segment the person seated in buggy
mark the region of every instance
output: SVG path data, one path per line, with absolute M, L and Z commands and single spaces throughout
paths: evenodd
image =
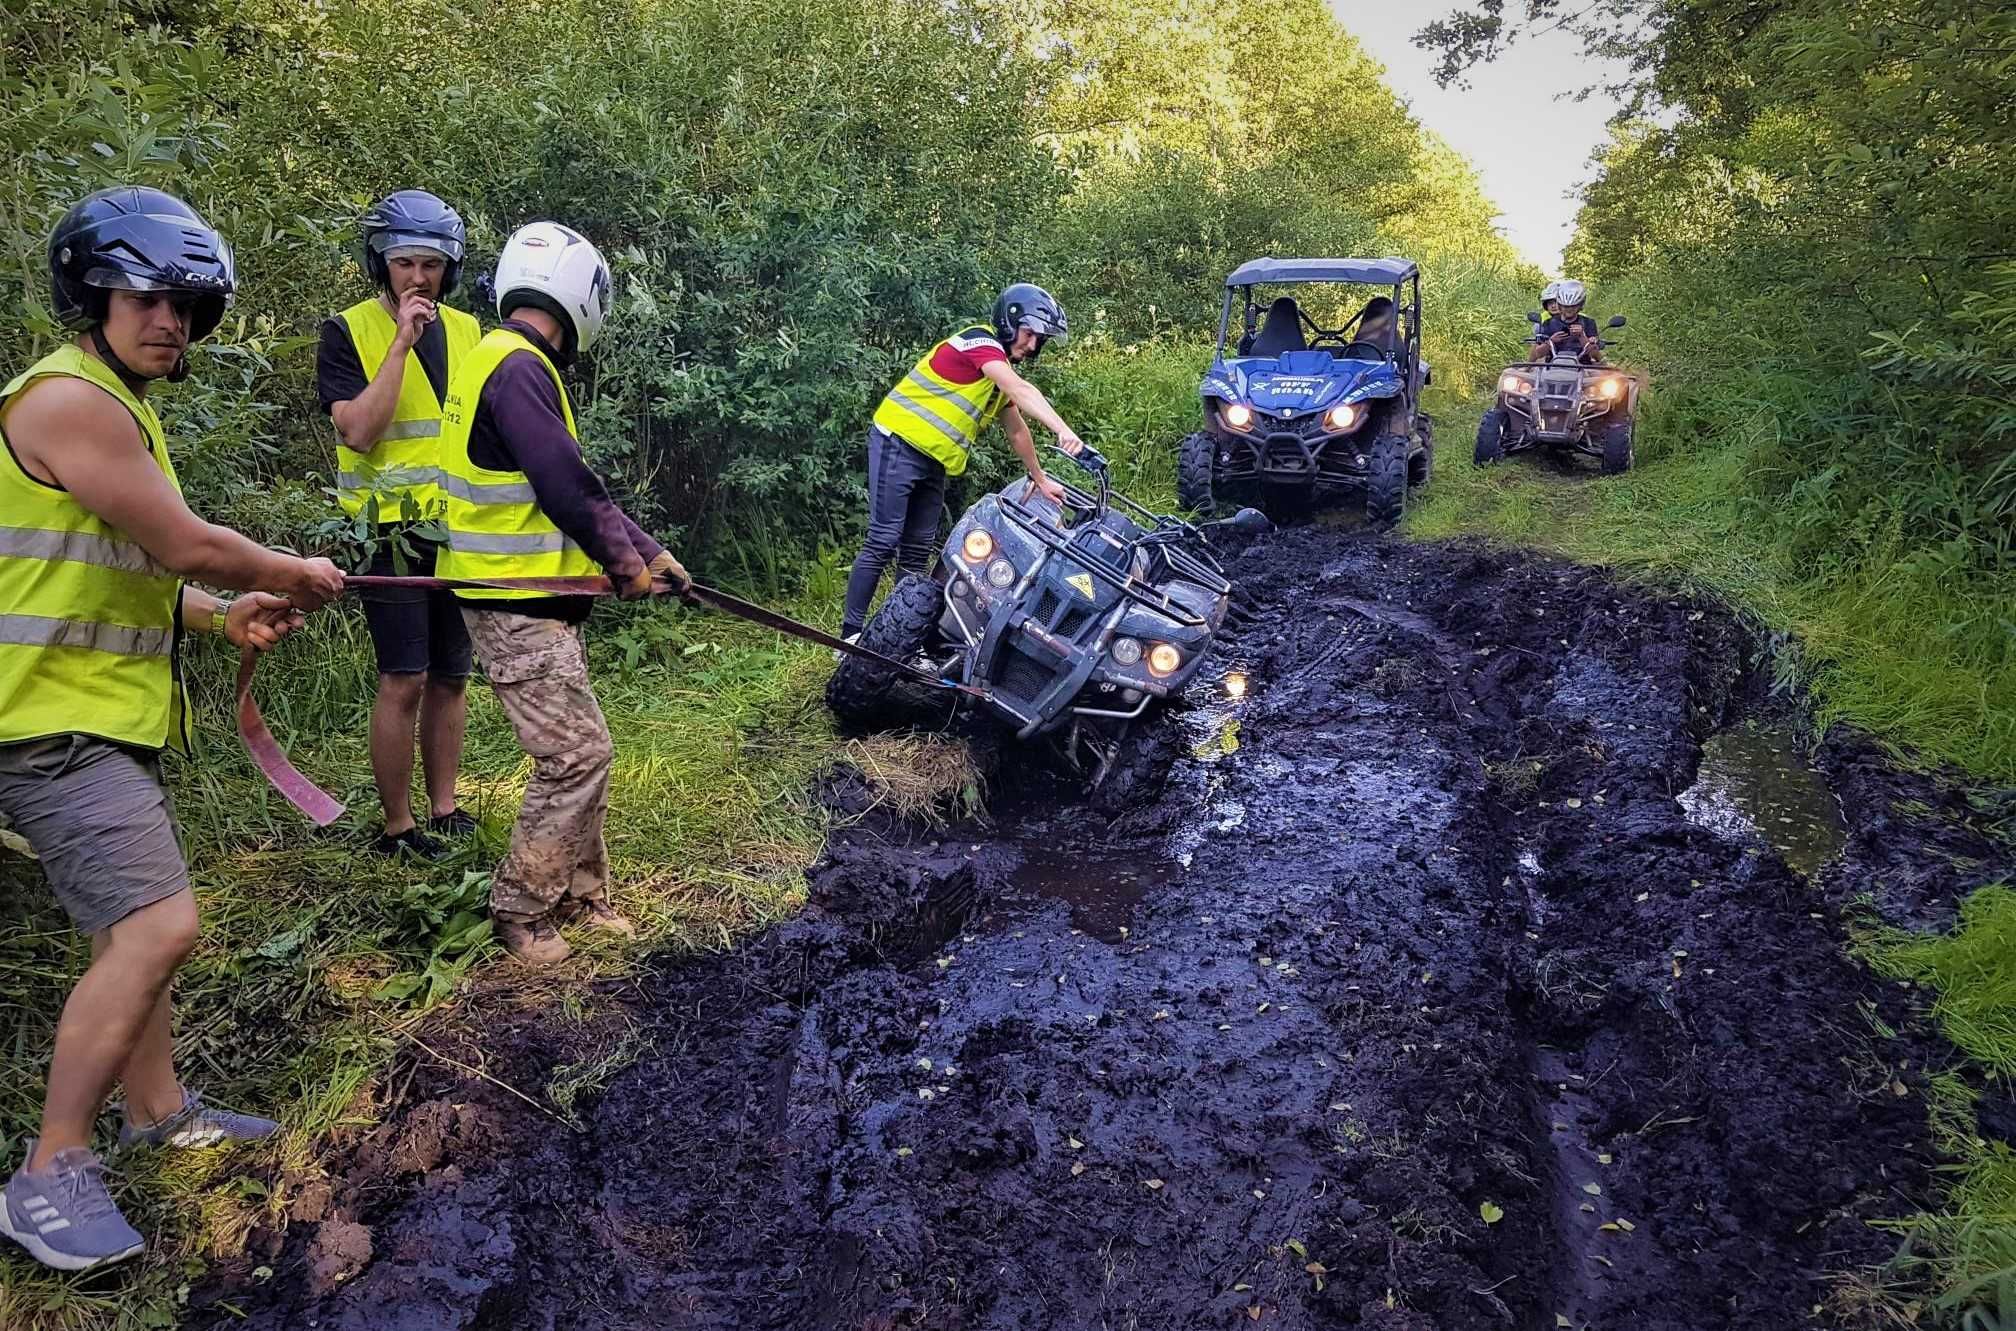
M 1533 360 L 1550 360 L 1562 355 L 1571 355 L 1586 363 L 1600 363 L 1602 359 L 1600 339 L 1595 321 L 1581 312 L 1586 299 L 1586 287 L 1582 282 L 1570 280 L 1559 283 L 1554 289 L 1558 303 L 1553 314 L 1536 328 L 1533 341 Z

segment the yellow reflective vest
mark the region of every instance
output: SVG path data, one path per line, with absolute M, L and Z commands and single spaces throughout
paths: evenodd
M 961 475 L 967 466 L 968 453 L 981 433 L 1000 413 L 1007 400 L 997 385 L 984 376 L 971 384 L 955 384 L 932 369 L 933 356 L 948 344 L 962 349 L 979 337 L 996 346 L 1000 345 L 991 328 L 974 325 L 933 346 L 885 397 L 874 415 L 874 424 L 943 464 L 948 475 Z
M 181 581 L 123 532 L 89 512 L 68 491 L 42 482 L 25 471 L 10 448 L 0 449 L 0 744 L 75 732 L 150 749 L 187 749 L 186 707 L 176 662 Z M 0 389 L 0 436 L 8 404 L 35 380 L 58 375 L 86 380 L 115 398 L 134 418 L 156 465 L 180 492 L 160 422 L 152 407 L 134 396 L 107 365 L 67 344 Z
M 338 501 L 344 511 L 353 516 L 361 513 L 374 493 L 378 500 L 378 519 L 382 524 L 403 520 L 405 498 L 411 498 L 421 514 L 432 514 L 442 501 L 436 487 L 442 408 L 415 351 L 408 349 L 400 393 L 392 416 L 371 452 L 362 454 L 338 442 Z M 376 377 L 397 333 L 396 321 L 379 298 L 374 297 L 347 308 L 339 316 L 347 327 L 367 381 Z M 436 306 L 446 342 L 446 379 L 451 385 L 458 368 L 483 336 L 476 318 L 445 305 Z
M 505 358 L 518 350 L 532 353 L 555 382 L 569 435 L 580 438 L 567 391 L 550 359 L 527 339 L 511 329 L 497 328 L 485 335 L 454 375 L 444 407 L 439 456 L 439 486 L 446 502 L 447 546 L 436 561 L 438 577 L 483 580 L 515 578 L 593 576 L 603 571 L 581 548 L 565 536 L 541 510 L 528 477 L 521 471 L 494 471 L 476 466 L 469 455 L 470 433 L 484 385 Z M 537 590 L 458 590 L 460 598 L 486 600 L 524 599 L 548 595 Z

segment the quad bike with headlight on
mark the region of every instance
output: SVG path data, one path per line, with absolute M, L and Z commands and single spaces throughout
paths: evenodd
M 904 576 L 865 627 L 859 645 L 897 661 L 909 662 L 964 690 L 938 689 L 868 658 L 844 656 L 828 683 L 827 703 L 842 721 L 862 728 L 943 716 L 964 700 L 1011 726 L 1019 740 L 1056 735 L 1074 763 L 1089 754 L 1101 779 L 1127 724 L 1180 691 L 1200 667 L 1226 615 L 1232 591 L 1201 527 L 1175 516 L 1154 514 L 1111 489 L 1105 459 L 1089 448 L 1075 458 L 1095 482 L 1091 491 L 1066 484 L 1062 504 L 1049 501 L 1022 479 L 976 503 L 951 531 L 937 576 Z M 1212 527 L 1264 531 L 1268 520 L 1250 508 Z
M 1420 271 L 1405 258 L 1349 259 L 1267 259 L 1244 263 L 1227 278 L 1216 354 L 1200 385 L 1205 426 L 1178 445 L 1178 495 L 1183 507 L 1208 515 L 1230 498 L 1251 497 L 1273 514 L 1362 487 L 1368 519 L 1381 528 L 1400 521 L 1411 491 L 1427 485 L 1433 466 L 1432 420 L 1418 404 L 1431 373 L 1420 357 Z M 1336 287 L 1372 288 L 1379 295 L 1333 327 L 1323 327 L 1308 311 L 1357 297 Z M 1256 290 L 1296 287 L 1302 298 L 1280 293 L 1263 305 Z
M 1635 415 L 1643 377 L 1607 364 L 1591 363 L 1573 351 L 1565 351 L 1547 360 L 1519 362 L 1508 366 L 1501 375 L 1495 405 L 1480 418 L 1473 459 L 1478 467 L 1494 463 L 1513 453 L 1537 447 L 1598 458 L 1604 474 L 1621 474 L 1633 466 Z M 1620 314 L 1607 321 L 1609 330 L 1625 327 L 1626 318 Z M 1538 325 L 1541 316 L 1529 312 L 1528 321 Z

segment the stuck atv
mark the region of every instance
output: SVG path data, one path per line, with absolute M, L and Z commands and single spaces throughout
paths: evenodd
M 1622 474 L 1633 466 L 1635 418 L 1642 377 L 1610 365 L 1585 362 L 1575 351 L 1563 351 L 1548 360 L 1513 363 L 1500 376 L 1496 403 L 1480 420 L 1474 448 L 1474 464 L 1484 467 L 1516 452 L 1538 448 L 1599 459 L 1603 474 Z M 1606 323 L 1608 329 L 1624 328 L 1626 317 L 1617 314 Z M 1530 323 L 1539 324 L 1542 317 L 1536 312 L 1526 315 Z
M 1200 667 L 1227 612 L 1231 590 L 1201 528 L 1175 516 L 1154 514 L 1111 490 L 1105 459 L 1089 448 L 1076 458 L 1093 479 L 1092 490 L 1066 485 L 1062 504 L 1051 502 L 1021 480 L 975 503 L 950 533 L 937 576 L 905 575 L 866 626 L 858 645 L 886 660 L 845 654 L 827 685 L 828 705 L 843 722 L 866 727 L 945 717 L 961 705 L 975 707 L 1012 727 L 1019 740 L 1055 735 L 1075 764 L 1091 758 L 1095 782 L 1103 776 L 1125 727 L 1159 701 L 1179 692 Z M 1216 526 L 1264 530 L 1266 518 L 1247 509 Z
M 1313 505 L 1342 491 L 1363 489 L 1368 518 L 1382 528 L 1400 520 L 1411 489 L 1427 484 L 1433 465 L 1432 421 L 1418 406 L 1430 370 L 1420 359 L 1420 272 L 1406 259 L 1261 259 L 1244 264 L 1227 278 L 1216 355 L 1201 384 L 1204 428 L 1181 442 L 1178 458 L 1179 499 L 1186 508 L 1209 515 L 1228 499 L 1251 500 L 1272 514 Z M 1263 306 L 1255 292 L 1283 285 L 1302 289 L 1302 299 L 1282 293 Z M 1376 291 L 1362 306 L 1350 285 Z M 1236 342 L 1230 344 L 1235 306 L 1241 313 Z M 1319 325 L 1311 309 L 1337 326 Z

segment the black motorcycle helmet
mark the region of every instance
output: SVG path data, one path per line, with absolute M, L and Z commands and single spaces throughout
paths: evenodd
M 440 252 L 446 260 L 442 291 L 444 296 L 456 289 L 466 249 L 466 228 L 458 213 L 433 193 L 418 189 L 398 191 L 386 197 L 365 214 L 360 223 L 366 271 L 373 283 L 382 289 L 391 287 L 387 254 L 395 248 L 424 247 Z
M 59 321 L 73 331 L 89 331 L 105 321 L 111 290 L 191 292 L 198 297 L 192 312 L 191 342 L 209 335 L 221 321 L 235 287 L 235 264 L 228 244 L 188 204 L 158 189 L 126 186 L 97 191 L 73 206 L 53 229 L 48 246 L 52 306 Z
M 1043 288 L 1029 283 L 1015 283 L 1003 290 L 995 304 L 993 316 L 997 334 L 1005 347 L 1011 347 L 1017 331 L 1026 327 L 1040 335 L 1037 350 L 1031 354 L 1031 361 L 1051 339 L 1063 344 L 1068 338 L 1068 322 L 1062 305 Z

